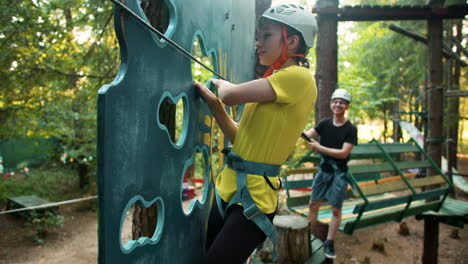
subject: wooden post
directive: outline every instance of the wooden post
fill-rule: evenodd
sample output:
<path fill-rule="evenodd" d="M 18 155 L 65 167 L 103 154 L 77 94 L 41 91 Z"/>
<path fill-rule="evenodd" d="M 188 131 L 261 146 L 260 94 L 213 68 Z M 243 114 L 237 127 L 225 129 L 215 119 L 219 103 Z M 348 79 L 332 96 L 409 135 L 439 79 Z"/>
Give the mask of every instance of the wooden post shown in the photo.
<path fill-rule="evenodd" d="M 453 168 L 457 168 L 457 154 L 458 138 L 459 120 L 460 116 L 459 111 L 459 104 L 460 100 L 459 97 L 448 97 L 447 100 L 448 101 L 449 113 L 452 122 L 449 121 L 450 127 L 449 125 L 448 137 L 452 139 L 453 141 L 449 143 L 447 158 L 447 166 L 450 173 Z M 453 69 L 451 69 L 451 78 L 451 83 L 452 85 L 451 90 L 460 91 L 460 75 L 461 69 L 460 64 L 454 62 Z M 462 51 L 462 47 L 460 47 L 456 44 L 462 41 L 462 21 L 457 19 L 455 23 L 456 30 L 456 34 L 453 38 L 453 42 L 454 42 L 457 47 L 455 54 L 461 56 Z M 453 196 L 454 198 L 454 192 L 452 192 Z"/>
<path fill-rule="evenodd" d="M 427 141 L 427 152 L 439 167 L 441 163 L 443 126 L 443 78 L 442 55 L 442 20 L 434 18 L 428 21 L 429 43 L 429 86 L 427 90 L 428 96 L 428 125 L 429 127 Z M 429 171 L 429 175 L 434 175 L 438 173 L 435 169 L 431 168 L 432 171 Z"/>
<path fill-rule="evenodd" d="M 337 63 L 338 60 L 337 55 L 338 46 L 337 37 L 338 19 L 336 14 L 319 14 L 317 18 L 318 26 L 318 30 L 316 50 L 317 58 L 316 75 L 315 75 L 318 91 L 318 96 L 316 102 L 315 122 L 318 123 L 321 119 L 332 116 L 329 104 L 331 95 L 336 88 L 338 76 Z M 338 7 L 339 0 L 321 0 L 317 2 L 317 7 Z"/>
<path fill-rule="evenodd" d="M 443 79 L 442 54 L 442 19 L 438 18 L 432 18 L 428 20 L 428 28 L 429 60 L 430 64 L 429 69 L 429 86 L 427 91 L 428 95 L 428 128 L 427 147 L 427 151 L 430 156 L 439 167 L 441 163 L 442 148 L 443 122 L 443 91 L 442 87 Z M 427 264 L 434 264 L 438 262 L 438 249 L 439 223 L 436 221 L 425 221 L 424 230 L 424 243 L 422 263 Z M 428 168 L 428 175 L 436 175 L 437 173 L 434 168 Z"/>
<path fill-rule="evenodd" d="M 278 263 L 292 263 L 290 264 L 299 263 L 303 263 L 311 257 L 309 223 L 306 218 L 298 215 L 276 215 L 273 222 L 276 228 L 277 234 L 277 251 L 279 256 L 277 262 Z"/>
<path fill-rule="evenodd" d="M 438 255 L 439 233 L 439 224 L 437 220 L 429 218 L 424 218 L 424 236 L 423 249 L 422 264 L 434 264 L 438 263 Z M 431 253 L 431 249 L 433 249 Z"/>

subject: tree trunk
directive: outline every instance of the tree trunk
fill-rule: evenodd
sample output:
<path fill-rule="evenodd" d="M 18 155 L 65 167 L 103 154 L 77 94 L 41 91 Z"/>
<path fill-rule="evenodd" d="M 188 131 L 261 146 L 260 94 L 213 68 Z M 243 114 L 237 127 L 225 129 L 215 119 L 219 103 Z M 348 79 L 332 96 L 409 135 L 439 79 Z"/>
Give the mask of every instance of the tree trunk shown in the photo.
<path fill-rule="evenodd" d="M 145 208 L 139 204 L 137 202 L 134 207 L 132 226 L 132 235 L 133 239 L 137 239 L 141 237 L 151 237 L 154 233 L 157 222 L 157 210 L 156 205 L 153 205 L 148 208 Z M 169 21 L 169 12 L 168 8 L 163 0 L 141 0 L 141 6 L 152 26 L 159 30 L 160 32 L 164 33 L 167 29 Z M 162 124 L 163 124 L 167 127 L 172 140 L 175 142 L 175 112 L 176 106 L 165 101 L 161 104 L 160 119 Z"/>
<path fill-rule="evenodd" d="M 83 125 L 82 121 L 80 119 L 81 111 L 80 91 L 78 88 L 78 79 L 77 75 L 75 71 L 70 71 L 68 80 L 69 82 L 70 88 L 73 92 L 73 96 L 71 108 L 73 115 L 79 118 L 74 118 L 73 122 L 74 134 L 75 141 L 80 141 L 77 139 L 82 139 L 83 137 L 82 133 Z M 77 165 L 76 169 L 79 176 L 79 185 L 80 189 L 82 189 L 89 184 L 89 177 L 88 173 L 90 168 L 86 164 L 77 159 L 85 157 L 75 157 L 76 161 L 75 161 Z M 69 32 L 72 32 L 74 25 L 73 18 L 70 8 L 65 8 L 64 12 L 66 20 L 66 27 Z M 74 146 L 77 148 L 79 146 Z"/>
<path fill-rule="evenodd" d="M 400 140 L 402 136 L 401 128 L 399 124 L 399 122 L 401 119 L 401 111 L 402 111 L 400 103 L 403 98 L 400 98 L 401 92 L 398 92 L 398 101 L 395 102 L 393 106 L 393 142 L 400 142 Z M 411 115 L 408 116 L 411 118 Z"/>
<path fill-rule="evenodd" d="M 383 122 L 384 126 L 383 135 L 383 142 L 386 143 L 387 141 L 388 125 L 388 117 L 387 119 L 388 114 L 386 105 L 384 105 L 384 111 L 383 109 L 384 117 Z"/>
<path fill-rule="evenodd" d="M 337 57 L 338 44 L 337 39 L 337 34 L 338 22 L 337 15 L 325 15 L 321 14 L 317 16 L 318 30 L 316 50 L 317 55 L 316 76 L 315 76 L 317 84 L 318 92 L 315 109 L 316 109 L 315 118 L 316 123 L 324 118 L 331 117 L 332 115 L 329 104 L 332 93 L 337 87 L 338 74 L 337 65 L 338 58 Z M 337 8 L 339 0 L 321 0 L 317 2 L 317 6 L 322 7 Z"/>
<path fill-rule="evenodd" d="M 449 124 L 449 130 L 447 135 L 452 141 L 448 143 L 448 154 L 447 152 L 448 165 L 449 171 L 453 168 L 457 168 L 457 157 L 458 135 L 460 115 L 459 112 L 459 104 L 460 100 L 459 97 L 448 97 L 448 101 L 447 103 L 450 120 L 447 124 Z M 451 75 L 452 90 L 460 90 L 460 64 L 454 62 L 452 77 Z M 461 44 L 462 38 L 462 20 L 458 20 L 454 23 L 456 27 L 456 34 L 455 39 Z M 461 56 L 462 55 L 459 47 L 457 45 L 456 55 Z"/>
<path fill-rule="evenodd" d="M 77 170 L 79 177 L 79 185 L 80 189 L 84 189 L 89 183 L 89 166 L 85 163 L 79 162 L 81 161 L 76 161 L 77 165 Z"/>

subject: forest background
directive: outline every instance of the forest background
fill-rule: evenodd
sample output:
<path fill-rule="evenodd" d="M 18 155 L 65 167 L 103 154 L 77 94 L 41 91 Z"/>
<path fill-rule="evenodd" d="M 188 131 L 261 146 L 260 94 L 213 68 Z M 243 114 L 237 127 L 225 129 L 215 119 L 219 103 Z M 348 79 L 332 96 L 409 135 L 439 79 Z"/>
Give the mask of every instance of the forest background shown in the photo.
<path fill-rule="evenodd" d="M 0 144 L 14 140 L 35 138 L 54 139 L 60 149 L 58 155 L 50 159 L 33 173 L 34 168 L 24 169 L 33 165 L 26 163 L 18 164 L 14 167 L 5 167 L 0 173 L 0 208 L 5 205 L 7 197 L 33 193 L 53 201 L 75 198 L 79 196 L 96 194 L 96 131 L 97 93 L 100 87 L 114 79 L 120 67 L 119 47 L 114 31 L 112 5 L 111 1 L 95 0 L 25 0 L 12 1 L 0 0 L 0 97 Z M 425 125 L 424 116 L 428 108 L 425 96 L 428 90 L 428 47 L 389 29 L 391 24 L 425 35 L 427 31 L 426 21 L 383 21 L 379 22 L 340 22 L 338 36 L 338 88 L 346 88 L 353 94 L 353 102 L 348 118 L 359 126 L 359 143 L 365 143 L 373 138 L 387 142 L 406 140 L 396 124 L 398 120 L 409 120 L 424 132 Z M 444 107 L 444 131 L 456 128 L 457 153 L 468 154 L 468 101 L 467 97 L 447 98 Z M 456 44 L 456 40 L 466 48 L 468 24 L 466 20 L 444 20 L 444 40 L 464 61 L 468 60 Z M 467 67 L 459 67 L 459 82 L 454 82 L 452 78 L 456 64 L 454 60 L 444 59 L 445 89 L 467 89 Z M 342 1 L 340 5 L 424 5 L 424 0 L 387 1 L 372 1 Z M 207 81 L 213 75 L 193 63 L 193 79 Z M 211 58 L 204 57 L 194 43 L 193 54 L 208 65 Z M 311 8 L 315 3 L 303 0 L 289 1 L 277 0 L 272 3 L 294 2 Z M 314 48 L 308 55 L 311 65 L 311 71 L 315 70 L 316 56 Z M 304 150 L 304 144 L 299 142 L 294 155 L 301 155 Z M 70 192 L 66 189 L 67 184 L 79 186 L 78 191 Z M 316 123 L 312 112 L 307 128 Z M 29 174 L 36 177 L 22 178 L 18 176 Z M 446 146 L 454 142 L 447 141 Z"/>

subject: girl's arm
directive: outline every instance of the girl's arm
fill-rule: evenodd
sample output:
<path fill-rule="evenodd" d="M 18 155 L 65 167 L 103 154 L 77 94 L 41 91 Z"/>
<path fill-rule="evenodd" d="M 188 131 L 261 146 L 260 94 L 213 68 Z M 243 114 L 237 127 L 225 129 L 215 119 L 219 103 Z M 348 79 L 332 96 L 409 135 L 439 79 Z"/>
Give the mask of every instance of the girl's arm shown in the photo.
<path fill-rule="evenodd" d="M 198 92 L 201 96 L 204 101 L 208 106 L 214 117 L 216 121 L 225 135 L 231 143 L 234 143 L 237 130 L 238 126 L 237 122 L 231 119 L 231 118 L 225 110 L 223 106 L 216 96 L 209 89 L 199 82 L 195 82 L 195 86 Z"/>
<path fill-rule="evenodd" d="M 211 79 L 212 83 L 218 86 L 218 92 L 219 96 L 223 103 L 230 106 L 235 105 L 256 102 L 261 102 L 274 101 L 276 98 L 276 94 L 272 87 L 270 83 L 267 79 L 259 79 L 240 84 L 233 84 L 227 81 L 216 79 Z"/>

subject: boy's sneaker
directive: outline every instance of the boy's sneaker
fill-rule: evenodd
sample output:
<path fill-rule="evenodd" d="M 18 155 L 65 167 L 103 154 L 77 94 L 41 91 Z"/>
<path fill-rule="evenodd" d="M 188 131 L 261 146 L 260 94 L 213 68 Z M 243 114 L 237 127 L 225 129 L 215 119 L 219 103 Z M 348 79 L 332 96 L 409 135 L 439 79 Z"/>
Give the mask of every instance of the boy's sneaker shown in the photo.
<path fill-rule="evenodd" d="M 334 248 L 333 241 L 331 240 L 326 240 L 323 245 L 324 249 L 325 256 L 328 258 L 332 259 L 336 258 L 336 256 Z"/>

